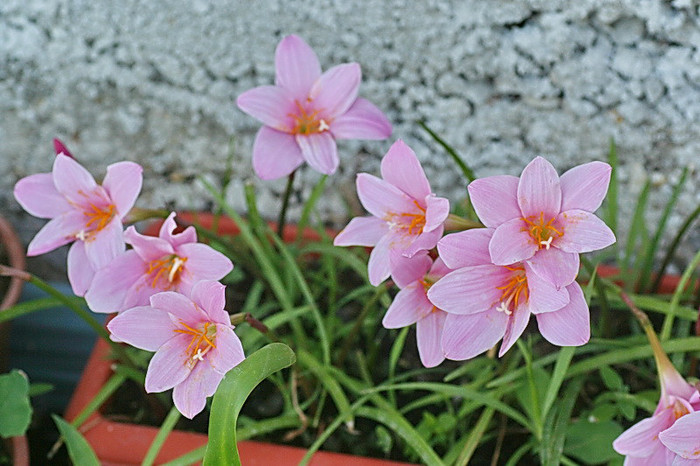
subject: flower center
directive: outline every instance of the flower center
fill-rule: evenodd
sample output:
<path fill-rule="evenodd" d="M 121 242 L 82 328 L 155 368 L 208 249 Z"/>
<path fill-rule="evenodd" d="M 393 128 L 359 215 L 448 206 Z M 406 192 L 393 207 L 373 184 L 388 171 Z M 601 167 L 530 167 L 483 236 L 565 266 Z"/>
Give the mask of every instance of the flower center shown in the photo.
<path fill-rule="evenodd" d="M 180 321 L 180 325 L 184 328 L 175 329 L 174 332 L 192 336 L 190 342 L 185 351 L 189 355 L 186 364 L 192 369 L 198 361 L 204 361 L 204 357 L 212 348 L 216 348 L 215 342 L 216 336 L 216 324 L 209 322 L 205 322 L 201 328 L 194 328 Z"/>
<path fill-rule="evenodd" d="M 673 404 L 672 409 L 673 407 L 673 413 L 675 420 L 677 420 L 681 417 L 685 415 L 690 413 L 690 412 L 686 406 L 678 400 L 676 399 Z"/>
<path fill-rule="evenodd" d="M 549 250 L 554 239 L 562 236 L 563 232 L 553 226 L 555 220 L 554 216 L 545 222 L 544 216 L 544 212 L 541 212 L 539 216 L 533 216 L 521 219 L 526 223 L 525 231 L 529 231 L 530 235 L 537 245 L 539 249 L 546 248 L 544 249 Z"/>
<path fill-rule="evenodd" d="M 114 204 L 110 204 L 100 207 L 91 202 L 82 207 L 83 214 L 86 218 L 85 227 L 78 232 L 75 236 L 78 239 L 84 241 L 92 239 L 95 233 L 106 227 L 116 214 L 116 208 Z"/>
<path fill-rule="evenodd" d="M 509 279 L 504 285 L 497 287 L 502 293 L 500 299 L 500 303 L 496 310 L 503 312 L 507 315 L 512 315 L 513 311 L 522 303 L 527 302 L 529 296 L 529 292 L 524 267 L 519 267 L 505 266 L 504 268 L 512 272 Z"/>
<path fill-rule="evenodd" d="M 330 128 L 328 123 L 323 119 L 318 117 L 320 110 L 316 110 L 310 113 L 309 114 L 302 104 L 295 100 L 298 112 L 294 114 L 288 114 L 295 120 L 295 124 L 291 131 L 292 134 L 297 134 L 306 135 L 318 133 L 329 130 Z"/>
<path fill-rule="evenodd" d="M 420 212 L 415 213 L 389 214 L 385 219 L 389 224 L 390 228 L 403 230 L 407 233 L 413 235 L 420 235 L 423 231 L 426 221 L 426 209 L 421 206 L 415 199 L 413 202 Z"/>
<path fill-rule="evenodd" d="M 148 263 L 146 273 L 151 281 L 152 288 L 157 288 L 168 290 L 173 288 L 180 280 L 184 265 L 188 261 L 186 257 L 182 258 L 174 254 L 153 260 Z M 159 286 L 161 281 L 168 279 L 164 286 Z"/>

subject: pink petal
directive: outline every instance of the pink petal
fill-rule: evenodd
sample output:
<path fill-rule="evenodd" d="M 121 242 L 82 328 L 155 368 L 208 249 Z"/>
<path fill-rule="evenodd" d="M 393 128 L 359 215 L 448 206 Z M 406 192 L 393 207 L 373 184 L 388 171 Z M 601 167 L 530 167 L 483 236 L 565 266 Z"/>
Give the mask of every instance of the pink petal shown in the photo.
<path fill-rule="evenodd" d="M 70 202 L 80 205 L 85 201 L 87 196 L 93 192 L 98 186 L 91 174 L 81 165 L 73 159 L 69 157 L 62 156 L 54 158 L 53 172 L 53 179 L 56 189 Z"/>
<path fill-rule="evenodd" d="M 479 218 L 487 227 L 496 228 L 503 223 L 513 219 L 522 217 L 517 197 L 519 177 L 507 175 L 501 175 L 482 178 L 472 181 L 468 187 L 469 196 L 473 206 Z"/>
<path fill-rule="evenodd" d="M 307 97 L 312 86 L 321 74 L 321 67 L 316 55 L 309 45 L 296 35 L 289 35 L 282 39 L 276 48 L 275 57 L 275 63 L 276 75 L 275 84 L 288 90 L 294 98 L 301 101 Z"/>
<path fill-rule="evenodd" d="M 54 150 L 56 155 L 63 155 L 75 159 L 75 158 L 60 139 L 54 137 L 53 142 Z"/>
<path fill-rule="evenodd" d="M 399 291 L 387 311 L 382 321 L 382 325 L 386 328 L 401 328 L 415 323 L 425 316 L 431 313 L 433 306 L 428 300 L 422 283 L 416 281 Z"/>
<path fill-rule="evenodd" d="M 560 288 L 571 284 L 575 279 L 579 270 L 579 258 L 578 254 L 565 252 L 555 248 L 550 248 L 549 250 L 543 249 L 536 252 L 534 256 L 527 261 L 533 271 L 545 280 L 551 283 L 556 287 Z"/>
<path fill-rule="evenodd" d="M 361 98 L 357 98 L 350 108 L 344 113 L 331 122 L 330 127 L 331 131 L 336 139 L 360 139 L 375 140 L 388 138 L 392 132 L 392 125 L 382 111 L 365 99 Z"/>
<path fill-rule="evenodd" d="M 95 233 L 93 237 L 85 241 L 85 252 L 92 266 L 97 270 L 107 265 L 115 258 L 125 251 L 125 244 L 123 234 L 123 226 L 120 220 L 115 217 L 101 230 Z"/>
<path fill-rule="evenodd" d="M 369 281 L 373 286 L 377 286 L 389 277 L 391 273 L 390 260 L 389 256 L 390 250 L 391 235 L 387 234 L 381 238 L 370 254 L 368 262 L 368 269 Z"/>
<path fill-rule="evenodd" d="M 531 312 L 535 314 L 547 313 L 561 309 L 565 306 L 570 303 L 570 296 L 566 287 L 557 288 L 550 282 L 544 279 L 534 272 L 527 263 L 525 266 L 529 295 L 528 306 Z"/>
<path fill-rule="evenodd" d="M 301 151 L 303 157 L 312 168 L 321 173 L 330 175 L 334 173 L 338 167 L 339 161 L 337 151 L 337 147 L 332 135 L 328 132 L 323 132 L 306 135 L 296 135 L 295 139 Z"/>
<path fill-rule="evenodd" d="M 612 168 L 609 164 L 599 161 L 595 161 L 574 167 L 563 174 L 560 179 L 562 195 L 561 210 L 565 211 L 573 209 L 578 209 L 593 212 L 599 208 L 607 192 L 611 175 Z"/>
<path fill-rule="evenodd" d="M 664 445 L 672 451 L 686 459 L 700 459 L 700 435 L 697 434 L 700 432 L 700 412 L 694 412 L 681 417 L 669 428 L 659 434 L 659 438 Z"/>
<path fill-rule="evenodd" d="M 174 254 L 175 252 L 171 244 L 164 239 L 156 237 L 139 234 L 134 227 L 130 226 L 126 230 L 123 235 L 125 242 L 131 245 L 140 258 L 146 263 Z M 164 230 L 161 227 L 161 232 Z"/>
<path fill-rule="evenodd" d="M 450 209 L 449 202 L 446 198 L 437 197 L 431 194 L 427 196 L 425 200 L 426 206 L 425 222 L 424 231 L 432 231 L 443 225 L 449 214 Z"/>
<path fill-rule="evenodd" d="M 613 443 L 613 448 L 620 454 L 643 458 L 652 455 L 658 447 L 660 443 L 658 437 L 659 433 L 665 430 L 673 424 L 673 409 L 665 409 L 657 415 L 642 420 L 621 434 Z"/>
<path fill-rule="evenodd" d="M 361 73 L 360 66 L 356 63 L 351 63 L 347 64 L 341 64 L 329 69 L 321 75 L 312 87 L 309 96 L 312 101 L 313 108 L 319 111 L 321 116 L 329 120 L 333 120 L 347 111 L 356 100 L 361 79 Z"/>
<path fill-rule="evenodd" d="M 582 291 L 579 285 L 575 282 L 566 287 L 570 297 L 570 302 L 560 309 L 553 312 L 540 313 L 536 316 L 538 325 L 540 332 L 550 343 L 560 346 L 579 346 L 587 343 L 590 337 L 590 317 L 589 310 Z"/>
<path fill-rule="evenodd" d="M 222 323 L 230 325 L 230 318 L 228 313 L 224 309 L 226 304 L 225 293 L 225 286 L 214 280 L 203 280 L 196 283 L 192 288 L 191 297 L 192 301 L 199 305 L 201 309 L 205 311 L 213 322 Z"/>
<path fill-rule="evenodd" d="M 192 226 L 189 226 L 179 233 L 173 233 L 178 226 L 175 220 L 176 214 L 175 212 L 171 212 L 161 226 L 159 233 L 159 237 L 169 243 L 174 248 L 180 245 L 188 243 L 195 243 L 197 239 L 196 229 Z"/>
<path fill-rule="evenodd" d="M 557 220 L 563 226 L 564 230 L 563 235 L 555 240 L 555 245 L 564 251 L 574 253 L 584 253 L 602 249 L 614 243 L 616 240 L 615 236 L 611 229 L 601 220 L 593 214 L 582 210 L 568 210 L 560 214 Z"/>
<path fill-rule="evenodd" d="M 441 278 L 445 276 L 445 275 L 453 270 L 447 267 L 441 257 L 437 257 L 432 266 L 429 272 L 430 275 Z"/>
<path fill-rule="evenodd" d="M 401 140 L 397 140 L 390 148 L 382 160 L 381 165 L 381 177 L 388 183 L 396 187 L 413 198 L 422 201 L 431 193 L 430 185 L 421 165 L 412 149 Z"/>
<path fill-rule="evenodd" d="M 123 304 L 128 291 L 144 273 L 145 265 L 135 251 L 129 250 L 115 258 L 111 263 L 97 271 L 92 282 L 92 285 L 85 295 L 88 306 L 93 312 L 104 313 L 119 312 L 127 308 Z M 147 299 L 139 303 L 134 303 L 133 305 L 144 305 L 148 303 Z"/>
<path fill-rule="evenodd" d="M 73 292 L 76 296 L 84 296 L 89 287 L 95 275 L 95 271 L 89 262 L 85 251 L 85 247 L 83 241 L 75 241 L 69 250 L 67 258 L 67 270 L 68 278 L 72 288 Z"/>
<path fill-rule="evenodd" d="M 179 256 L 187 259 L 183 267 L 184 273 L 188 279 L 194 282 L 201 280 L 220 280 L 233 269 L 233 265 L 230 259 L 220 252 L 215 250 L 209 246 L 201 243 L 188 243 L 179 246 L 176 251 Z"/>
<path fill-rule="evenodd" d="M 399 288 L 404 288 L 414 282 L 423 279 L 425 275 L 429 270 L 432 264 L 432 261 L 427 252 L 421 254 L 417 254 L 410 258 L 398 254 L 391 257 L 390 264 L 392 278 Z"/>
<path fill-rule="evenodd" d="M 471 266 L 491 264 L 491 258 L 489 252 L 489 243 L 492 237 L 494 229 L 479 228 L 446 235 L 439 241 L 437 246 L 440 256 L 448 268 L 455 269 Z"/>
<path fill-rule="evenodd" d="M 28 176 L 19 180 L 15 185 L 14 190 L 14 196 L 23 209 L 33 216 L 41 218 L 54 218 L 72 209 L 73 208 L 64 197 L 56 188 L 53 182 L 53 175 L 50 173 L 41 173 Z"/>
<path fill-rule="evenodd" d="M 435 247 L 442 236 L 444 228 L 441 226 L 433 231 L 425 231 L 413 239 L 407 247 L 402 252 L 403 255 L 410 258 L 419 252 L 433 249 Z"/>
<path fill-rule="evenodd" d="M 499 352 L 499 357 L 502 357 L 512 346 L 515 342 L 522 334 L 527 326 L 531 314 L 527 306 L 518 306 L 509 317 L 502 343 Z"/>
<path fill-rule="evenodd" d="M 292 95 L 289 91 L 281 87 L 275 86 L 261 86 L 249 90 L 241 94 L 237 99 L 237 105 L 244 112 L 257 119 L 267 126 L 279 131 L 288 132 L 294 127 L 294 121 L 292 115 L 296 115 L 299 111 Z"/>
<path fill-rule="evenodd" d="M 174 387 L 173 392 L 173 401 L 177 409 L 187 418 L 191 419 L 205 408 L 206 404 L 206 398 L 213 395 L 224 377 L 224 375 L 213 370 L 205 364 L 200 362 L 196 364 L 189 375 L 181 382 Z"/>
<path fill-rule="evenodd" d="M 354 217 L 348 224 L 335 238 L 333 244 L 337 246 L 374 246 L 378 242 L 380 238 L 388 232 L 388 224 L 383 220 L 373 216 L 369 217 Z"/>
<path fill-rule="evenodd" d="M 453 360 L 464 360 L 472 358 L 492 348 L 504 335 L 508 318 L 504 313 L 493 310 L 468 315 L 449 314 L 446 319 L 442 339 L 442 345 L 446 358 Z"/>
<path fill-rule="evenodd" d="M 42 254 L 55 249 L 76 239 L 76 234 L 84 228 L 85 222 L 82 212 L 75 210 L 70 210 L 51 220 L 39 231 L 29 244 L 27 254 L 29 256 L 34 256 Z"/>
<path fill-rule="evenodd" d="M 290 174 L 304 162 L 301 150 L 293 135 L 275 130 L 264 125 L 258 132 L 253 147 L 253 167 L 257 176 L 264 180 L 270 180 L 284 177 Z"/>
<path fill-rule="evenodd" d="M 230 326 L 222 325 L 218 324 L 216 331 L 216 346 L 207 357 L 212 368 L 216 371 L 222 374 L 226 374 L 230 370 L 241 362 L 245 357 L 241 342 Z"/>
<path fill-rule="evenodd" d="M 160 347 L 152 358 L 149 364 L 145 380 L 145 388 L 147 393 L 161 392 L 169 389 L 179 384 L 189 376 L 191 370 L 188 364 L 189 354 L 185 351 L 191 340 L 191 335 L 178 334 L 166 342 Z"/>
<path fill-rule="evenodd" d="M 445 322 L 448 314 L 442 311 L 436 310 L 417 322 L 416 331 L 416 337 L 419 354 L 422 364 L 426 367 L 435 367 L 444 361 L 445 357 L 442 347 L 442 338 Z"/>
<path fill-rule="evenodd" d="M 175 333 L 176 327 L 172 322 L 167 312 L 147 306 L 142 306 L 129 309 L 121 313 L 108 322 L 107 328 L 118 340 L 147 351 L 156 351 L 171 339 L 182 334 Z"/>
<path fill-rule="evenodd" d="M 493 263 L 499 265 L 508 265 L 526 260 L 532 257 L 538 251 L 539 247 L 532 238 L 529 233 L 524 227 L 524 223 L 522 219 L 516 218 L 503 223 L 495 229 L 491 240 L 489 244 L 489 252 Z"/>
<path fill-rule="evenodd" d="M 170 314 L 178 320 L 192 327 L 209 320 L 207 315 L 202 309 L 198 308 L 192 300 L 185 296 L 177 292 L 171 291 L 166 291 L 154 294 L 150 298 L 150 303 L 152 307 Z"/>
<path fill-rule="evenodd" d="M 152 286 L 152 281 L 145 275 L 141 275 L 127 290 L 121 307 L 124 309 L 128 309 L 132 307 L 138 306 L 149 305 L 151 296 L 162 291 L 161 289 L 157 289 Z"/>
<path fill-rule="evenodd" d="M 384 219 L 387 215 L 392 214 L 412 213 L 418 209 L 409 196 L 393 185 L 381 179 L 366 173 L 361 173 L 357 175 L 356 183 L 358 196 L 364 208 L 374 216 Z"/>
<path fill-rule="evenodd" d="M 141 189 L 142 183 L 142 167 L 135 163 L 126 161 L 109 165 L 102 185 L 107 191 L 120 217 L 123 218 L 132 208 Z"/>
<path fill-rule="evenodd" d="M 450 313 L 459 314 L 471 314 L 483 312 L 491 308 L 500 300 L 502 292 L 497 287 L 503 284 L 510 272 L 504 268 L 491 265 L 478 266 L 462 268 L 448 274 L 432 285 L 428 292 L 428 299 L 438 308 Z"/>
<path fill-rule="evenodd" d="M 545 218 L 552 218 L 557 216 L 561 210 L 561 197 L 562 197 L 559 177 L 553 166 L 545 159 L 541 157 L 537 157 L 526 166 L 521 175 L 517 192 L 520 209 L 524 217 L 538 216 L 543 212 Z"/>
<path fill-rule="evenodd" d="M 675 456 L 674 460 L 673 458 L 672 466 L 697 466 L 699 461 L 695 458 L 687 459 L 680 456 Z"/>

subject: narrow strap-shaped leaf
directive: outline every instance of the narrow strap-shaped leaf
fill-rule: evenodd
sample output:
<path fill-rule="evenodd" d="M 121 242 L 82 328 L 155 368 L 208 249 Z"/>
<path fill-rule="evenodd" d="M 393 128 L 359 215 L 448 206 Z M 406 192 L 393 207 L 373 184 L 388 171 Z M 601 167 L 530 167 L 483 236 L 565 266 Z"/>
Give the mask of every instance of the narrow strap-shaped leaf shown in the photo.
<path fill-rule="evenodd" d="M 566 433 L 574 406 L 582 387 L 584 378 L 578 377 L 568 384 L 560 400 L 554 408 L 549 413 L 545 421 L 545 427 L 543 433 L 543 437 L 540 447 L 540 456 L 542 464 L 546 466 L 555 466 L 560 463 L 563 450 Z"/>
<path fill-rule="evenodd" d="M 83 466 L 99 466 L 100 464 L 94 452 L 88 443 L 78 430 L 69 423 L 56 415 L 51 415 L 57 426 L 60 433 L 68 449 L 68 452 L 73 464 Z"/>
<path fill-rule="evenodd" d="M 557 397 L 558 393 L 577 347 L 562 347 L 559 352 L 557 359 L 547 391 L 542 409 L 542 418 L 546 419 L 549 410 Z"/>
<path fill-rule="evenodd" d="M 181 416 L 176 407 L 173 407 L 169 412 L 149 448 L 142 463 L 142 466 L 151 466 L 155 460 L 163 445 L 168 436 Z"/>
<path fill-rule="evenodd" d="M 300 350 L 298 354 L 299 363 L 307 368 L 314 373 L 319 381 L 329 393 L 335 404 L 339 412 L 343 414 L 350 411 L 350 403 L 344 391 L 338 382 L 325 368 L 318 360 L 304 350 Z M 348 429 L 354 430 L 354 417 L 348 416 L 346 423 Z"/>
<path fill-rule="evenodd" d="M 229 372 L 219 386 L 213 399 L 209 424 L 209 439 L 203 462 L 204 466 L 233 465 L 241 465 L 237 447 L 236 427 L 238 415 L 245 401 L 255 387 L 270 375 L 293 364 L 296 358 L 292 350 L 287 346 L 281 343 L 272 343 L 251 354 L 243 361 Z"/>
<path fill-rule="evenodd" d="M 700 251 L 698 251 L 682 275 L 668 307 L 669 311 L 664 320 L 660 336 L 660 340 L 664 341 L 670 338 L 675 316 L 675 311 L 680 301 L 680 299 L 695 270 L 700 264 Z"/>
<path fill-rule="evenodd" d="M 466 178 L 470 182 L 476 179 L 476 177 L 474 173 L 466 164 L 453 148 L 431 129 L 423 122 L 419 121 L 418 123 L 438 144 L 442 146 L 458 166 Z"/>
<path fill-rule="evenodd" d="M 495 412 L 494 408 L 488 407 L 483 410 L 483 411 L 469 435 L 458 459 L 456 460 L 455 465 L 466 466 L 469 462 L 474 452 L 478 446 Z"/>
<path fill-rule="evenodd" d="M 63 303 L 56 298 L 49 297 L 45 298 L 39 298 L 19 303 L 0 311 L 0 323 L 2 323 L 30 313 L 44 309 L 47 309 L 59 306 Z"/>
<path fill-rule="evenodd" d="M 668 248 L 665 256 L 657 273 L 656 278 L 651 288 L 651 293 L 657 293 L 667 268 L 671 261 L 683 237 L 700 215 L 700 205 L 698 205 L 694 211 L 687 217 L 683 224 L 679 229 L 676 235 L 670 244 Z"/>
<path fill-rule="evenodd" d="M 85 420 L 96 410 L 117 390 L 126 379 L 125 375 L 117 374 L 113 374 L 108 380 L 100 389 L 99 391 L 72 421 L 71 425 L 76 428 L 80 427 Z"/>

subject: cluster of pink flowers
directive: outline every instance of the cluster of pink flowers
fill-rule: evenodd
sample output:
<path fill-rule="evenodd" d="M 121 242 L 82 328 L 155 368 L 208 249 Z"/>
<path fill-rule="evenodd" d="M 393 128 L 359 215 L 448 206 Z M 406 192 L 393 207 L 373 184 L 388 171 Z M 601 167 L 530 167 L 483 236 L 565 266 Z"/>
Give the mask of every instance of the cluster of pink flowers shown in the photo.
<path fill-rule="evenodd" d="M 132 227 L 124 231 L 123 220 L 134 204 L 142 185 L 142 168 L 134 162 L 120 162 L 109 166 L 102 185 L 98 185 L 90 173 L 75 160 L 62 143 L 55 140 L 56 153 L 52 172 L 32 175 L 18 181 L 14 190 L 15 197 L 25 210 L 34 216 L 52 219 L 37 233 L 29 245 L 28 255 L 33 256 L 45 253 L 72 242 L 68 255 L 68 277 L 75 294 L 84 297 L 93 312 L 118 313 L 108 324 L 113 340 L 125 342 L 142 349 L 156 352 L 148 367 L 146 386 L 147 392 L 158 392 L 173 388 L 173 400 L 179 411 L 190 419 L 204 408 L 206 397 L 213 394 L 226 372 L 244 359 L 243 350 L 225 309 L 224 286 L 217 282 L 232 270 L 233 266 L 228 258 L 207 245 L 198 243 L 194 227 L 189 227 L 176 235 L 174 213 L 162 224 L 159 237 L 143 236 Z M 133 248 L 126 250 L 126 243 Z"/>
<path fill-rule="evenodd" d="M 411 149 L 401 141 L 397 141 L 383 159 L 381 166 L 382 180 L 366 173 L 357 176 L 357 191 L 362 204 L 371 216 L 354 218 L 335 240 L 336 245 L 374 246 L 368 264 L 370 282 L 376 286 L 390 276 L 401 289 L 383 321 L 387 328 L 402 327 L 416 322 L 419 353 L 423 364 L 431 368 L 446 359 L 466 360 L 486 351 L 502 339 L 499 355 L 503 355 L 522 334 L 533 313 L 543 337 L 555 345 L 574 346 L 585 344 L 590 336 L 589 311 L 580 286 L 575 281 L 579 268 L 579 254 L 607 247 L 615 242 L 614 234 L 593 212 L 600 206 L 608 188 L 611 167 L 603 162 L 593 162 L 573 168 L 560 177 L 552 165 L 539 156 L 523 170 L 522 176 L 495 176 L 474 180 L 468 188 L 474 208 L 485 227 L 442 236 L 449 213 L 448 201 L 433 194 L 422 167 Z M 429 253 L 435 246 L 439 257 L 433 262 Z"/>

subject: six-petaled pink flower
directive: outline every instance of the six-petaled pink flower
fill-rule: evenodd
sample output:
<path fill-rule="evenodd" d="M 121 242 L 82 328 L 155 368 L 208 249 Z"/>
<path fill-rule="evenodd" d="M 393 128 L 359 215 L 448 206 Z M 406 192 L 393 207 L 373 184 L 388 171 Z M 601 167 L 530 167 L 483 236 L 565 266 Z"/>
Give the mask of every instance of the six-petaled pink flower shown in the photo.
<path fill-rule="evenodd" d="M 381 174 L 383 179 L 364 173 L 358 174 L 356 182 L 358 195 L 363 206 L 372 216 L 354 218 L 335 238 L 334 244 L 341 246 L 374 246 L 368 265 L 370 283 L 376 286 L 386 279 L 396 270 L 404 266 L 417 252 L 434 248 L 444 232 L 444 223 L 449 214 L 449 201 L 433 194 L 424 172 L 414 152 L 403 141 L 399 140 L 391 146 L 381 163 Z"/>
<path fill-rule="evenodd" d="M 124 244 L 122 219 L 134 205 L 142 184 L 142 168 L 134 162 L 120 162 L 108 166 L 107 173 L 101 186 L 97 184 L 91 174 L 70 156 L 60 154 L 55 157 L 52 173 L 33 174 L 18 181 L 14 189 L 15 198 L 26 211 L 37 217 L 51 219 L 36 235 L 30 243 L 27 254 L 33 256 L 45 253 L 74 241 L 68 253 L 68 276 L 75 294 L 82 296 L 89 286 L 95 272 L 124 251 Z"/>
<path fill-rule="evenodd" d="M 700 464 L 700 418 L 700 396 L 697 389 L 684 380 L 674 367 L 663 350 L 655 333 L 650 329 L 645 329 L 654 353 L 660 380 L 661 394 L 657 407 L 652 416 L 637 423 L 621 434 L 613 443 L 614 449 L 619 453 L 626 456 L 625 464 L 648 466 L 666 465 L 672 466 Z"/>
<path fill-rule="evenodd" d="M 233 264 L 225 255 L 204 244 L 198 243 L 195 229 L 191 226 L 180 233 L 174 234 L 176 228 L 175 213 L 171 213 L 162 225 L 158 237 L 145 236 L 138 233 L 132 226 L 124 233 L 125 241 L 134 248 L 117 257 L 108 265 L 97 272 L 91 286 L 85 296 L 87 302 L 92 311 L 105 313 L 116 312 L 136 306 L 147 305 L 151 296 L 162 291 L 177 291 L 187 295 L 196 282 L 202 280 L 219 280 L 232 270 Z"/>
<path fill-rule="evenodd" d="M 440 258 L 434 261 L 426 254 L 421 254 L 395 274 L 394 278 L 397 285 L 400 289 L 384 316 L 382 323 L 385 328 L 400 328 L 416 323 L 416 337 L 419 354 L 422 364 L 426 367 L 434 367 L 440 364 L 445 358 L 441 343 L 444 325 L 447 314 L 433 305 L 428 299 L 426 294 L 432 285 L 450 271 L 444 264 Z"/>
<path fill-rule="evenodd" d="M 336 144 L 336 139 L 384 139 L 390 136 L 392 129 L 391 125 L 383 113 L 367 100 L 357 97 L 361 76 L 360 66 L 355 63 L 338 65 L 321 74 L 321 68 L 317 57 L 311 48 L 298 36 L 291 35 L 284 38 L 277 47 L 275 57 L 276 78 L 274 86 L 261 86 L 245 92 L 238 97 L 237 102 L 240 109 L 261 121 L 264 125 L 257 134 L 253 149 L 253 167 L 257 175 L 263 179 L 275 179 L 288 175 L 305 161 L 314 169 L 325 174 L 335 173 L 339 161 Z"/>
<path fill-rule="evenodd" d="M 560 288 L 571 284 L 577 275 L 579 266 L 579 254 L 604 248 L 616 242 L 614 234 L 593 212 L 597 210 L 606 194 L 610 178 L 611 166 L 602 162 L 593 162 L 575 167 L 563 174 L 560 179 L 551 163 L 541 157 L 537 157 L 525 167 L 520 178 L 512 176 L 492 176 L 473 181 L 468 188 L 473 206 L 484 225 L 495 231 L 489 245 L 490 258 L 494 264 L 504 266 L 524 261 L 541 277 Z"/>
<path fill-rule="evenodd" d="M 493 229 L 474 229 L 445 236 L 438 244 L 438 250 L 447 267 L 454 270 L 435 283 L 428 291 L 428 297 L 432 304 L 448 313 L 444 326 L 442 341 L 443 349 L 447 358 L 458 360 L 469 359 L 487 350 L 503 339 L 499 354 L 500 357 L 512 346 L 526 328 L 531 314 L 535 314 L 540 332 L 551 343 L 563 346 L 578 346 L 586 343 L 590 336 L 589 310 L 580 287 L 575 281 L 565 287 L 558 289 L 534 272 L 527 262 L 519 262 L 503 266 L 491 263 L 488 247 L 493 235 Z"/>
<path fill-rule="evenodd" d="M 150 297 L 150 306 L 134 307 L 123 312 L 110 321 L 108 328 L 117 339 L 144 350 L 156 352 L 150 361 L 145 381 L 146 391 L 150 393 L 163 391 L 173 388 L 173 399 L 176 407 L 182 414 L 190 419 L 203 410 L 207 397 L 212 396 L 226 373 L 245 358 L 240 341 L 234 332 L 229 315 L 225 309 L 225 287 L 216 281 L 201 281 L 193 286 L 190 298 L 176 292 L 161 292 Z"/>

